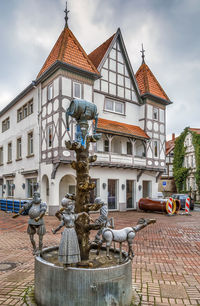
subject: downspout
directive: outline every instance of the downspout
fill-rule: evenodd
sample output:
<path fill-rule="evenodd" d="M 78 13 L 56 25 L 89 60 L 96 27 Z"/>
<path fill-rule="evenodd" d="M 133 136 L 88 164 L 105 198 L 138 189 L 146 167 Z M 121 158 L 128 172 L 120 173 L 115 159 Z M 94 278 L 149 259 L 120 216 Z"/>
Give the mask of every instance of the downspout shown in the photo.
<path fill-rule="evenodd" d="M 38 173 L 39 187 L 39 191 L 41 195 L 41 132 L 40 134 L 41 128 L 41 107 L 42 103 L 41 98 L 42 97 L 41 92 L 41 83 L 39 83 L 37 87 L 38 95 L 38 131 L 39 147 L 39 162 Z"/>

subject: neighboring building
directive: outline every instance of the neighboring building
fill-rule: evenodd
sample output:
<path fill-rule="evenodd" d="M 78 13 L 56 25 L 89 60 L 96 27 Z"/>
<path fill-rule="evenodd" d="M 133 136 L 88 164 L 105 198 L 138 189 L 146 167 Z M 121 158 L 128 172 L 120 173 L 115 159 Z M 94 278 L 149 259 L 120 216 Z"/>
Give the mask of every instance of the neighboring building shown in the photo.
<path fill-rule="evenodd" d="M 189 174 L 186 180 L 186 185 L 187 191 L 191 193 L 192 198 L 196 199 L 194 200 L 198 200 L 200 199 L 200 195 L 198 194 L 198 190 L 195 177 L 196 168 L 196 164 L 195 151 L 193 143 L 193 136 L 191 132 L 196 132 L 194 133 L 200 134 L 200 129 L 194 128 L 189 128 L 188 132 L 185 138 L 184 145 L 186 149 L 185 154 L 184 161 L 184 165 L 185 167 L 190 169 L 189 172 Z"/>
<path fill-rule="evenodd" d="M 158 186 L 159 191 L 164 193 L 165 196 L 167 196 L 171 194 L 176 192 L 176 186 L 174 181 L 173 170 L 174 149 L 175 143 L 176 137 L 175 139 L 175 135 L 173 132 L 172 137 L 172 139 L 168 141 L 166 141 L 166 167 L 164 172 L 161 177 L 159 181 L 159 188 Z"/>
<path fill-rule="evenodd" d="M 72 98 L 84 99 L 96 103 L 99 114 L 98 131 L 102 133 L 102 139 L 91 147 L 91 153 L 97 154 L 98 158 L 89 171 L 97 186 L 91 196 L 91 201 L 95 196 L 99 196 L 108 203 L 109 209 L 119 210 L 136 209 L 136 204 L 141 197 L 156 197 L 158 189 L 158 179 L 165 168 L 165 152 L 166 106 L 171 102 L 149 68 L 144 61 L 144 52 L 142 64 L 135 76 L 129 59 L 120 29 L 111 37 L 89 55 L 87 55 L 69 28 L 66 21 L 65 27 L 35 80 L 18 96 L 0 112 L 0 167 L 1 175 L 0 182 L 4 197 L 10 197 L 23 199 L 31 197 L 38 184 L 43 201 L 47 201 L 49 213 L 53 214 L 58 208 L 63 197 L 67 192 L 71 193 L 75 192 L 76 177 L 75 172 L 70 165 L 70 161 L 75 158 L 74 153 L 66 149 L 64 141 L 74 139 L 74 119 L 70 120 L 70 131 L 66 132 L 65 112 Z"/>
<path fill-rule="evenodd" d="M 192 198 L 198 200 L 200 197 L 198 193 L 198 190 L 195 177 L 196 167 L 196 162 L 195 151 L 193 143 L 193 136 L 191 132 L 196 132 L 194 133 L 200 134 L 200 129 L 194 128 L 189 128 L 186 136 L 184 141 L 184 145 L 186 149 L 185 151 L 184 162 L 183 166 L 190 169 L 189 174 L 186 180 L 186 191 L 191 194 Z M 164 173 L 163 173 L 159 182 L 159 191 L 163 191 L 167 194 L 170 194 L 176 192 L 176 188 L 174 180 L 173 167 L 175 141 L 177 137 L 175 139 L 175 134 L 172 134 L 172 140 L 166 142 L 166 169 Z M 163 185 L 163 181 L 166 182 L 166 186 L 164 188 Z"/>

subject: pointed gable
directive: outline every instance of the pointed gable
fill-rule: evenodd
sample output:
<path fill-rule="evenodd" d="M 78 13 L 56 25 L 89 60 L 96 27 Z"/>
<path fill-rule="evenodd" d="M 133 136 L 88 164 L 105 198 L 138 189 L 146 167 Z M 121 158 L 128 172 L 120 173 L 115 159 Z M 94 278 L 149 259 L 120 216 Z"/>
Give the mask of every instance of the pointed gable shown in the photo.
<path fill-rule="evenodd" d="M 159 83 L 156 78 L 153 74 L 148 66 L 144 61 L 138 70 L 135 76 L 140 90 L 141 95 L 148 93 L 156 96 L 160 98 L 165 100 L 170 101 L 168 97 Z"/>
<path fill-rule="evenodd" d="M 105 55 L 105 54 L 109 47 L 115 35 L 114 33 L 111 37 L 98 47 L 92 52 L 88 55 L 88 56 L 95 66 L 97 69 L 102 60 Z"/>
<path fill-rule="evenodd" d="M 97 48 L 93 52 L 89 54 L 89 58 L 93 61 L 93 63 L 97 68 L 101 75 L 101 79 L 95 82 L 95 89 L 107 94 L 118 97 L 118 98 L 133 101 L 137 103 L 140 101 L 139 92 L 132 68 L 126 49 L 122 36 L 120 29 L 118 29 L 117 32 Z"/>
<path fill-rule="evenodd" d="M 38 78 L 45 72 L 57 61 L 64 62 L 62 63 L 68 64 L 79 69 L 81 69 L 94 74 L 99 74 L 98 70 L 96 68 L 89 58 L 84 50 L 81 46 L 78 41 L 69 28 L 64 28 L 48 57 L 39 73 L 37 77 Z"/>

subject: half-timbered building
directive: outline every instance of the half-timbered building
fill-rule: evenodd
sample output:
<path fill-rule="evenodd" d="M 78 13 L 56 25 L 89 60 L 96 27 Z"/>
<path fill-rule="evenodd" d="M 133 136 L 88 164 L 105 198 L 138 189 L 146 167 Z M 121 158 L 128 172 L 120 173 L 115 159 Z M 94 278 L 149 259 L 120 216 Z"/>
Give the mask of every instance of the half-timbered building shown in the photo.
<path fill-rule="evenodd" d="M 75 192 L 76 177 L 74 172 L 69 163 L 75 158 L 74 153 L 66 149 L 64 141 L 75 139 L 75 121 L 71 119 L 69 133 L 66 128 L 65 112 L 72 98 L 83 99 L 96 103 L 99 115 L 98 132 L 102 133 L 102 139 L 91 147 L 91 152 L 96 154 L 98 159 L 91 167 L 90 171 L 91 179 L 96 182 L 96 187 L 91 196 L 91 201 L 98 195 L 108 204 L 109 209 L 118 210 L 136 209 L 138 200 L 142 197 L 156 197 L 158 189 L 158 179 L 165 167 L 166 106 L 172 103 L 145 62 L 143 53 L 142 63 L 136 74 L 134 74 L 126 49 L 120 29 L 91 53 L 87 55 L 70 29 L 66 21 L 65 26 L 35 80 L 0 113 L 1 132 L 0 137 L 0 166 L 1 176 L 0 181 L 3 197 L 30 198 L 35 188 L 39 187 L 43 201 L 47 201 L 49 214 L 53 214 L 57 210 L 64 195 Z"/>

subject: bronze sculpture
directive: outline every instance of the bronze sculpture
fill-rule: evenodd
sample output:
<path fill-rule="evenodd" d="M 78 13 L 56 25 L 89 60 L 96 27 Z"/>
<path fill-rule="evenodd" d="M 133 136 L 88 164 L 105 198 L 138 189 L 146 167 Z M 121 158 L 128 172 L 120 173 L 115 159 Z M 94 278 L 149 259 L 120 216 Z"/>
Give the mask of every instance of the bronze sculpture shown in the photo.
<path fill-rule="evenodd" d="M 45 224 L 43 218 L 47 209 L 47 207 L 46 203 L 42 202 L 40 196 L 39 192 L 34 192 L 32 201 L 27 201 L 29 202 L 25 203 L 23 207 L 17 214 L 13 215 L 13 218 L 16 218 L 26 210 L 30 210 L 28 212 L 29 217 L 28 224 L 27 233 L 29 234 L 31 243 L 33 248 L 33 253 L 34 255 L 38 254 L 38 252 L 42 251 L 43 243 L 43 237 L 46 232 Z M 39 237 L 39 246 L 38 251 L 36 245 L 34 238 L 34 235 L 37 233 Z"/>
<path fill-rule="evenodd" d="M 61 224 L 55 229 L 52 229 L 53 234 L 57 234 L 55 233 L 60 230 L 63 226 L 65 226 L 64 233 L 63 231 L 59 247 L 58 260 L 66 266 L 67 266 L 73 263 L 77 263 L 81 261 L 80 255 L 80 251 L 77 236 L 75 229 L 75 222 L 79 216 L 84 214 L 88 215 L 84 212 L 79 214 L 75 214 L 74 211 L 74 207 L 73 202 L 65 198 L 64 198 L 61 203 L 64 209 L 61 214 L 60 220 L 61 219 L 62 220 Z"/>
<path fill-rule="evenodd" d="M 109 252 L 112 242 L 119 242 L 120 246 L 120 263 L 122 260 L 122 243 L 126 241 L 127 241 L 128 245 L 128 257 L 133 260 L 134 254 L 132 247 L 133 241 L 135 237 L 137 232 L 139 231 L 148 225 L 151 224 L 155 223 L 157 221 L 154 219 L 146 219 L 140 218 L 137 225 L 133 227 L 127 227 L 122 229 L 116 230 L 109 228 L 104 228 L 102 231 L 102 240 L 99 242 L 97 254 L 99 254 L 99 253 L 100 248 L 104 242 L 106 242 L 106 256 L 110 259 Z"/>

